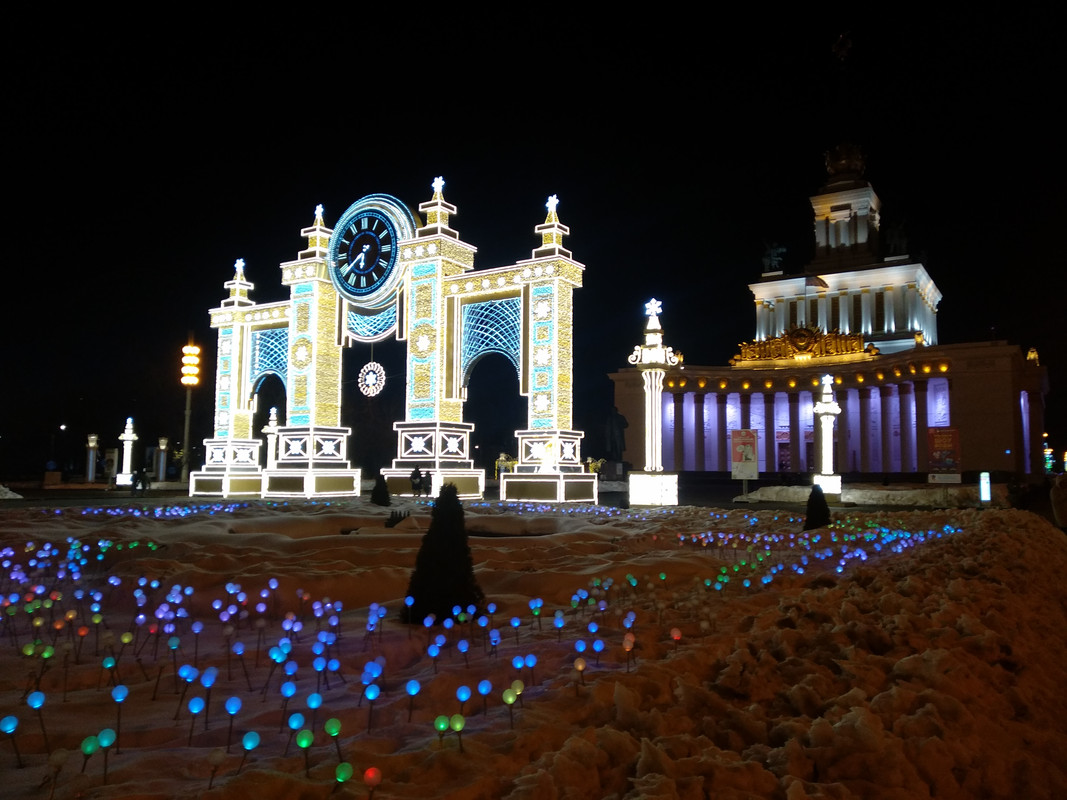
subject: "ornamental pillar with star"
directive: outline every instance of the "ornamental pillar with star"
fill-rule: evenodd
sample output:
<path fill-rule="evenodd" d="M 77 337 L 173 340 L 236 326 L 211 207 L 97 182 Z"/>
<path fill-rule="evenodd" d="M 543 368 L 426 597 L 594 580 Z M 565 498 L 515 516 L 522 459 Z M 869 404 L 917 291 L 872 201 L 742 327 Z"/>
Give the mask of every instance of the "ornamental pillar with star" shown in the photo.
<path fill-rule="evenodd" d="M 680 361 L 671 348 L 664 346 L 663 331 L 659 319 L 662 309 L 661 302 L 653 298 L 644 305 L 647 318 L 644 344 L 635 346 L 634 350 L 628 358 L 628 362 L 638 367 L 642 375 L 644 390 L 644 470 L 640 472 L 631 472 L 629 477 L 630 503 L 640 505 L 677 505 L 677 473 L 664 473 L 662 461 L 662 438 L 661 413 L 664 378 L 667 366 L 676 366 Z"/>
<path fill-rule="evenodd" d="M 841 408 L 834 398 L 832 390 L 833 377 L 828 374 L 821 378 L 823 389 L 819 401 L 814 404 L 813 411 L 818 423 L 819 471 L 814 477 L 814 483 L 821 487 L 828 500 L 836 501 L 840 499 L 842 481 L 840 474 L 835 474 L 833 469 L 834 453 L 834 441 L 833 432 L 835 419 L 841 412 Z"/>

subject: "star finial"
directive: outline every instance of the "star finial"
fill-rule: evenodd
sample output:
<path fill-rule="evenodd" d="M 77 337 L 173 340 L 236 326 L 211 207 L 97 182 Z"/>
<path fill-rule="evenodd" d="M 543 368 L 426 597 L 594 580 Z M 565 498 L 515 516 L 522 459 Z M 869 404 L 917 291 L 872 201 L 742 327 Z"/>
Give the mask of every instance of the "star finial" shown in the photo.
<path fill-rule="evenodd" d="M 245 279 L 244 272 L 245 262 L 243 258 L 238 258 L 235 262 L 234 266 L 235 270 L 235 280 L 240 281 L 244 281 Z"/>
<path fill-rule="evenodd" d="M 646 316 L 657 316 L 661 313 L 662 307 L 661 302 L 653 298 L 645 304 L 645 310 Z"/>
<path fill-rule="evenodd" d="M 441 193 L 445 182 L 442 176 L 436 176 L 432 182 L 432 187 L 435 194 Z"/>
<path fill-rule="evenodd" d="M 550 215 L 554 213 L 559 202 L 557 195 L 553 195 L 549 196 L 546 203 L 546 207 Z"/>

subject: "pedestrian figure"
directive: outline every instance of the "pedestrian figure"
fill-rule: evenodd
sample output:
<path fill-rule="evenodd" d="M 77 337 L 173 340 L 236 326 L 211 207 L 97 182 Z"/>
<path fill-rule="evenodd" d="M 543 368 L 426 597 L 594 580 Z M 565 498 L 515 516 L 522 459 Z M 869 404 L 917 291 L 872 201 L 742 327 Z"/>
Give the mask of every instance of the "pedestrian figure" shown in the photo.
<path fill-rule="evenodd" d="M 131 484 L 131 496 L 145 496 L 149 486 L 149 482 L 145 468 L 143 466 L 133 474 Z"/>

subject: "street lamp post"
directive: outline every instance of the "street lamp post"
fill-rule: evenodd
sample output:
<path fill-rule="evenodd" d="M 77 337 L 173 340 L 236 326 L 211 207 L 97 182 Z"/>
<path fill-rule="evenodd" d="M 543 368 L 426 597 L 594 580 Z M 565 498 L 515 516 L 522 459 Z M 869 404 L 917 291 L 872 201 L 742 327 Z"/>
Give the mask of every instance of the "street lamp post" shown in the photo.
<path fill-rule="evenodd" d="M 181 382 L 186 388 L 186 400 L 183 439 L 182 440 L 183 453 L 181 475 L 181 480 L 184 484 L 188 482 L 190 447 L 189 443 L 190 431 L 191 407 L 192 388 L 199 384 L 199 360 L 200 348 L 191 343 L 182 348 Z"/>

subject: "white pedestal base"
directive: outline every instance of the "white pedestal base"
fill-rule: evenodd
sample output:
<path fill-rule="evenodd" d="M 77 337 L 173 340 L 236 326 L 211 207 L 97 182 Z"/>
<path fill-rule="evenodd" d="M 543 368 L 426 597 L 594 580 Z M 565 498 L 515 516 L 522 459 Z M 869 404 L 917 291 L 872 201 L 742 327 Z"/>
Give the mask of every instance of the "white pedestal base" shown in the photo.
<path fill-rule="evenodd" d="M 842 479 L 840 475 L 834 474 L 825 475 L 823 474 L 814 474 L 813 484 L 820 486 L 823 490 L 824 494 L 834 494 L 841 495 Z"/>
<path fill-rule="evenodd" d="M 263 498 L 303 497 L 308 499 L 320 497 L 358 497 L 361 489 L 361 469 L 274 469 L 263 472 L 262 493 Z"/>
<path fill-rule="evenodd" d="M 630 472 L 629 477 L 629 501 L 631 505 L 666 506 L 678 506 L 678 477 L 676 473 L 653 472 Z"/>
<path fill-rule="evenodd" d="M 594 473 L 555 473 L 508 472 L 500 474 L 500 501 L 558 502 L 578 502 L 598 504 L 598 476 Z"/>
<path fill-rule="evenodd" d="M 842 479 L 840 475 L 834 474 L 814 474 L 813 483 L 821 487 L 824 495 L 828 501 L 839 502 L 842 489 Z"/>
<path fill-rule="evenodd" d="M 260 497 L 262 489 L 262 473 L 259 464 L 259 451 L 263 443 L 256 439 L 236 439 L 219 438 L 204 440 L 207 456 L 203 470 L 191 472 L 189 476 L 189 496 L 250 497 Z"/>
<path fill-rule="evenodd" d="M 459 499 L 481 499 L 484 495 L 485 474 L 484 470 L 469 468 L 451 468 L 429 469 L 421 469 L 424 482 L 428 477 L 432 483 L 428 496 L 437 497 L 443 484 L 452 484 L 456 486 Z M 394 468 L 383 468 L 380 473 L 385 477 L 390 495 L 413 496 L 410 477 L 412 469 Z M 428 495 L 424 490 L 423 495 Z"/>

